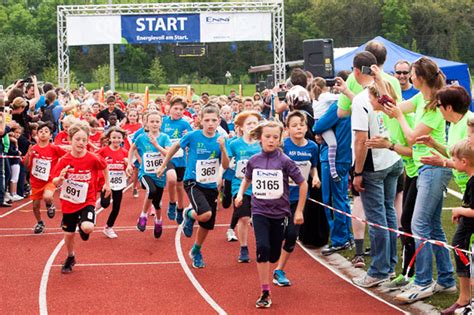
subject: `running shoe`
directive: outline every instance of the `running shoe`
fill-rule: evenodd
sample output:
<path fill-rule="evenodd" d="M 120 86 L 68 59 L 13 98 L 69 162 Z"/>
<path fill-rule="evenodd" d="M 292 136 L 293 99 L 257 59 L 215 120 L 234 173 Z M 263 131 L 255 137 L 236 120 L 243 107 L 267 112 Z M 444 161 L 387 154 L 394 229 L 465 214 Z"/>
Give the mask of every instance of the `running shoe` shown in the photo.
<path fill-rule="evenodd" d="M 321 252 L 324 256 L 328 256 L 339 251 L 340 251 L 352 248 L 351 247 L 351 245 L 350 241 L 349 241 L 344 244 L 340 246 L 329 246 L 322 249 Z"/>
<path fill-rule="evenodd" d="M 44 223 L 40 222 L 38 222 L 34 227 L 34 234 L 40 234 L 44 232 L 45 227 Z"/>
<path fill-rule="evenodd" d="M 463 315 L 473 315 L 473 307 L 471 305 L 467 305 L 464 309 L 462 313 L 460 314 Z"/>
<path fill-rule="evenodd" d="M 393 291 L 398 290 L 407 285 L 415 278 L 413 277 L 409 279 L 406 279 L 404 275 L 401 274 L 392 280 L 388 282 L 386 282 L 381 285 L 381 289 L 385 292 L 389 292 Z"/>
<path fill-rule="evenodd" d="M 356 285 L 365 288 L 370 288 L 378 285 L 384 282 L 389 280 L 389 278 L 376 278 L 372 277 L 367 274 L 364 275 L 356 278 L 352 278 L 352 282 Z"/>
<path fill-rule="evenodd" d="M 76 263 L 75 258 L 75 256 L 70 257 L 69 255 L 63 264 L 61 272 L 64 274 L 67 274 L 72 272 L 73 271 L 72 268 Z"/>
<path fill-rule="evenodd" d="M 47 215 L 50 219 L 54 218 L 56 210 L 55 205 L 53 204 L 47 208 Z"/>
<path fill-rule="evenodd" d="M 80 236 L 83 241 L 87 241 L 89 238 L 90 234 L 85 233 L 81 228 L 81 224 L 79 224 L 78 227 L 78 231 Z"/>
<path fill-rule="evenodd" d="M 138 198 L 139 196 L 138 190 L 135 188 L 133 188 L 133 196 L 134 198 Z"/>
<path fill-rule="evenodd" d="M 425 286 L 421 286 L 417 285 L 414 283 L 410 284 L 406 287 L 405 291 L 402 292 L 396 296 L 396 299 L 402 302 L 408 303 L 412 303 L 419 300 L 432 296 L 434 294 L 433 289 L 434 285 L 430 284 Z"/>
<path fill-rule="evenodd" d="M 163 225 L 162 220 L 156 221 L 155 219 L 154 226 L 154 236 L 157 240 L 158 239 L 161 237 L 163 229 Z"/>
<path fill-rule="evenodd" d="M 238 258 L 238 262 L 241 263 L 249 263 L 250 261 L 249 252 L 247 247 L 241 247 L 240 250 L 240 254 Z"/>
<path fill-rule="evenodd" d="M 465 310 L 465 309 L 470 306 L 469 303 L 465 305 L 461 305 L 456 302 L 448 308 L 445 309 L 440 312 L 441 315 L 452 315 L 458 313 L 459 315 L 459 311 L 463 311 L 463 315 Z"/>
<path fill-rule="evenodd" d="M 103 232 L 108 238 L 113 239 L 118 237 L 118 236 L 115 232 L 112 227 L 106 227 L 108 226 L 104 227 Z"/>
<path fill-rule="evenodd" d="M 226 232 L 227 241 L 229 242 L 233 242 L 238 241 L 238 239 L 233 229 L 228 229 Z"/>
<path fill-rule="evenodd" d="M 433 293 L 442 293 L 453 294 L 457 293 L 457 289 L 456 285 L 450 286 L 451 287 L 446 287 L 442 285 L 437 282 L 434 282 L 433 287 Z"/>
<path fill-rule="evenodd" d="M 366 266 L 364 258 L 362 255 L 355 255 L 351 262 L 354 267 L 357 268 L 364 268 Z"/>
<path fill-rule="evenodd" d="M 205 266 L 202 255 L 201 251 L 196 252 L 198 253 L 193 253 L 193 252 L 192 248 L 189 253 L 189 256 L 192 260 L 192 266 L 195 268 L 204 268 Z"/>
<path fill-rule="evenodd" d="M 137 229 L 142 232 L 144 232 L 146 228 L 147 222 L 147 217 L 145 216 L 140 216 L 137 223 Z"/>
<path fill-rule="evenodd" d="M 193 227 L 195 220 L 190 218 L 189 217 L 189 212 L 192 211 L 192 207 L 191 209 L 186 209 L 184 212 L 183 231 L 184 235 L 189 238 L 192 236 L 193 232 Z"/>
<path fill-rule="evenodd" d="M 276 269 L 273 273 L 273 283 L 281 287 L 287 286 L 291 286 L 291 283 L 287 277 L 286 278 L 286 274 L 283 270 Z"/>
<path fill-rule="evenodd" d="M 169 220 L 174 221 L 176 218 L 176 210 L 177 206 L 175 202 L 175 204 L 171 204 L 171 202 L 168 207 L 167 213 Z"/>
<path fill-rule="evenodd" d="M 16 194 L 14 194 L 11 199 L 13 202 L 20 201 L 24 199 L 25 198 Z"/>
<path fill-rule="evenodd" d="M 183 217 L 183 212 L 185 211 L 181 210 L 181 211 L 178 210 L 176 214 L 176 221 L 178 225 L 182 225 L 180 224 L 182 223 L 184 218 Z"/>
<path fill-rule="evenodd" d="M 271 300 L 269 291 L 263 291 L 262 293 L 256 302 L 256 307 L 259 308 L 268 308 L 271 306 L 272 302 Z"/>

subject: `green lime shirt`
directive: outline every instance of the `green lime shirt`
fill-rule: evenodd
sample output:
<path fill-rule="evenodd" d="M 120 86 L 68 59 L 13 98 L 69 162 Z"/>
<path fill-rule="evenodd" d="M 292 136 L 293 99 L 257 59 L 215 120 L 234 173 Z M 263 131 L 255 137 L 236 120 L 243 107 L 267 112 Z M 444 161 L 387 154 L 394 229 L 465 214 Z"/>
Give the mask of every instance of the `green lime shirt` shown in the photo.
<path fill-rule="evenodd" d="M 468 130 L 467 123 L 468 119 L 473 116 L 472 112 L 468 111 L 461 119 L 461 120 L 456 123 L 451 123 L 449 128 L 448 135 L 448 154 L 451 147 L 455 144 L 461 140 L 467 139 L 468 134 Z M 453 169 L 453 174 L 454 180 L 460 189 L 463 194 L 464 194 L 469 177 L 467 173 L 457 171 L 456 169 Z"/>
<path fill-rule="evenodd" d="M 445 138 L 446 134 L 445 129 L 445 121 L 438 107 L 434 110 L 425 110 L 425 108 L 428 103 L 423 97 L 423 95 L 421 92 L 413 96 L 409 101 L 415 105 L 415 120 L 414 122 L 415 128 L 421 123 L 432 129 L 430 134 L 435 141 L 443 145 L 446 143 Z M 423 144 L 416 144 L 416 143 L 412 146 L 413 152 L 413 157 L 415 164 L 417 168 L 421 167 L 424 164 L 419 160 L 423 157 L 432 156 L 431 152 L 433 149 Z"/>

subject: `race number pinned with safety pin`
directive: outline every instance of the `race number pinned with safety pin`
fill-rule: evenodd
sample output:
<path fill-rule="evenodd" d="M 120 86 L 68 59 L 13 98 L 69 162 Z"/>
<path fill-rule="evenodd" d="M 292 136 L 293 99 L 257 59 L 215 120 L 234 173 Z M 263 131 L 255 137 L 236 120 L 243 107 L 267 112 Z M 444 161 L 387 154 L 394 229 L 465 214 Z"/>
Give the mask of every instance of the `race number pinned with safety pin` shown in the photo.
<path fill-rule="evenodd" d="M 116 191 L 121 190 L 125 188 L 126 186 L 126 176 L 125 171 L 121 170 L 110 170 L 109 173 L 110 189 Z"/>
<path fill-rule="evenodd" d="M 80 204 L 85 202 L 87 194 L 89 184 L 84 182 L 79 182 L 71 180 L 65 180 L 61 188 L 60 199 L 68 201 L 75 204 Z"/>
<path fill-rule="evenodd" d="M 163 164 L 163 156 L 158 152 L 149 152 L 144 154 L 143 162 L 144 164 L 144 169 L 145 173 L 156 173 L 157 169 Z"/>
<path fill-rule="evenodd" d="M 246 167 L 248 160 L 239 160 L 237 163 L 237 165 L 235 175 L 238 179 L 243 179 L 245 175 L 246 169 Z"/>
<path fill-rule="evenodd" d="M 254 169 L 252 173 L 252 191 L 254 196 L 258 199 L 278 199 L 282 196 L 284 191 L 283 186 L 283 174 L 281 170 Z"/>
<path fill-rule="evenodd" d="M 295 161 L 295 163 L 299 169 L 306 181 L 308 180 L 311 168 L 311 162 L 309 161 Z M 292 186 L 298 186 L 290 177 L 289 180 L 289 185 Z"/>
<path fill-rule="evenodd" d="M 212 159 L 208 160 L 198 160 L 196 163 L 196 181 L 200 183 L 216 183 L 218 180 L 218 176 L 219 160 L 217 159 Z"/>
<path fill-rule="evenodd" d="M 48 181 L 51 169 L 51 161 L 49 160 L 34 158 L 33 161 L 32 166 L 32 170 L 31 174 L 35 177 L 43 181 Z"/>

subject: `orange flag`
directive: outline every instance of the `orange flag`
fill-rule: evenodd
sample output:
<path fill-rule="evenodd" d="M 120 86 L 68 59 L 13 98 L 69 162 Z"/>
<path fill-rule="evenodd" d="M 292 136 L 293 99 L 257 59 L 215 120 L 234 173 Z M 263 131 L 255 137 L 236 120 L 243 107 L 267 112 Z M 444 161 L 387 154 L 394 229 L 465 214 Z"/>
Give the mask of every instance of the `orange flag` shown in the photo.
<path fill-rule="evenodd" d="M 99 102 L 103 104 L 104 104 L 105 100 L 104 89 L 102 86 L 99 93 Z"/>
<path fill-rule="evenodd" d="M 143 106 L 144 111 L 146 110 L 149 102 L 149 89 L 147 85 L 145 88 L 145 93 L 143 103 L 144 103 Z"/>

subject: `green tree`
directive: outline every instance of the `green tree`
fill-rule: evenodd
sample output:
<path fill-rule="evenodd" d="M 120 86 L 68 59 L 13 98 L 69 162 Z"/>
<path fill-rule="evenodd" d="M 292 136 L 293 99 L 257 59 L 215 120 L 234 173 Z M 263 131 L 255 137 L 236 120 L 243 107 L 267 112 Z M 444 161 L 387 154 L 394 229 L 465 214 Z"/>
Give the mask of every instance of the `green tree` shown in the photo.
<path fill-rule="evenodd" d="M 408 2 L 405 0 L 386 0 L 382 6 L 382 13 L 383 17 L 382 28 L 382 33 L 386 38 L 399 44 L 408 44 L 405 42 L 406 38 L 409 24 L 410 24 L 410 18 L 408 6 Z"/>
<path fill-rule="evenodd" d="M 95 81 L 100 85 L 98 86 L 103 86 L 110 83 L 110 68 L 109 64 L 102 64 L 104 65 L 99 65 L 95 70 L 94 69 L 92 74 L 94 81 Z M 115 73 L 115 81 L 119 81 L 118 73 Z"/>
<path fill-rule="evenodd" d="M 165 70 L 160 61 L 159 57 L 155 57 L 152 62 L 149 69 L 149 73 L 148 75 L 151 81 L 154 85 L 157 90 L 161 84 L 164 83 L 166 76 Z"/>

